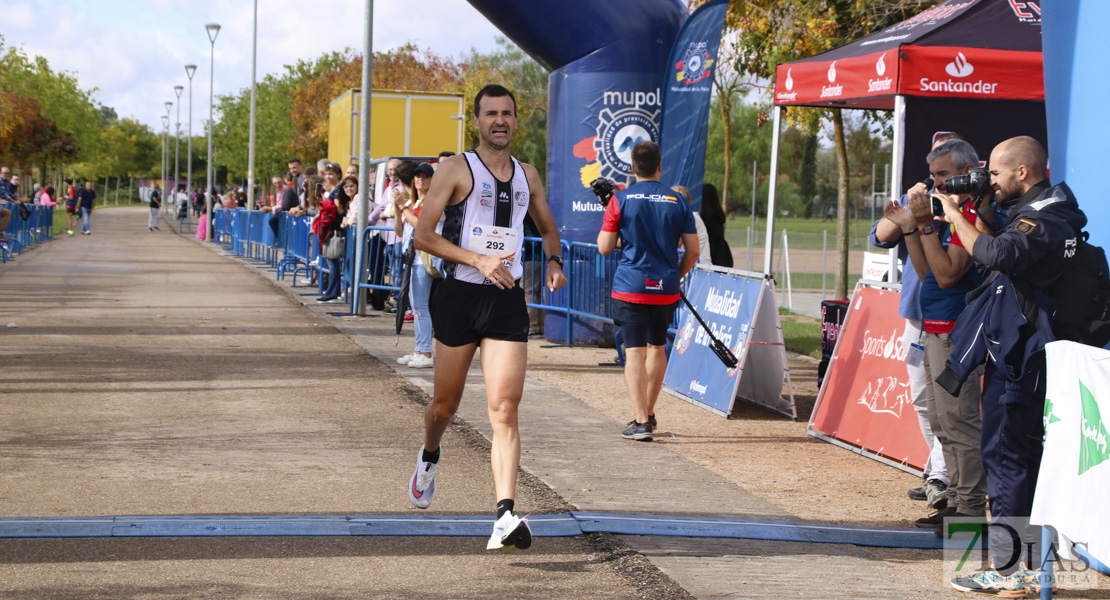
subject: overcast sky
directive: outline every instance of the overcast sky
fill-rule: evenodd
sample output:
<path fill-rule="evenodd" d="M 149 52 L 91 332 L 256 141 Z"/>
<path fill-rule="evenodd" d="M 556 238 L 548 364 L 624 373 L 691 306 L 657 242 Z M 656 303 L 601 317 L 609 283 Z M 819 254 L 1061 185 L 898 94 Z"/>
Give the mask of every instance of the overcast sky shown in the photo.
<path fill-rule="evenodd" d="M 253 6 L 249 0 L 3 0 L 0 10 L 0 31 L 6 46 L 22 47 L 27 54 L 46 57 L 52 69 L 73 72 L 84 89 L 98 88 L 93 98 L 102 105 L 114 107 L 120 117 L 134 117 L 158 130 L 166 101 L 175 100 L 173 86 L 183 85 L 181 120 L 184 130 L 188 119 L 189 83 L 183 65 L 192 63 L 198 66 L 193 82 L 193 133 L 199 135 L 208 110 L 211 47 L 204 25 L 215 21 L 222 26 L 215 43 L 214 94 L 234 93 L 251 85 Z M 358 0 L 340 0 L 324 3 L 299 0 L 258 0 L 258 79 L 300 59 L 311 60 L 329 51 L 351 47 L 362 53 L 365 3 Z M 454 59 L 474 48 L 484 52 L 494 48 L 498 30 L 464 0 L 434 0 L 430 2 L 395 0 L 374 0 L 374 51 L 392 49 L 408 41 Z"/>

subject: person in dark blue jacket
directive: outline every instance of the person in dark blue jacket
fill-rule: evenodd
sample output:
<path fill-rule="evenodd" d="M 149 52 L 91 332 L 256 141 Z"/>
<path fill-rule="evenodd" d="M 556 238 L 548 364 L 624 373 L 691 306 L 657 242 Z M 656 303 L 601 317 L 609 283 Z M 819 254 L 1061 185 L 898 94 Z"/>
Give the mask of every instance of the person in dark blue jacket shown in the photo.
<path fill-rule="evenodd" d="M 1052 305 L 1046 300 L 1059 276 L 1065 271 L 1086 218 L 1065 183 L 1051 186 L 1047 178 L 1047 153 L 1040 143 L 1029 137 L 1015 137 L 996 145 L 990 157 L 991 180 L 999 202 L 1008 214 L 1009 222 L 998 236 L 982 235 L 961 213 L 957 205 L 944 199 L 945 220 L 953 226 L 976 263 L 1008 277 L 992 276 L 991 287 L 984 292 L 1008 301 L 994 303 L 1007 314 L 985 314 L 979 306 L 960 317 L 961 330 L 976 331 L 990 329 L 991 323 L 1010 322 L 1017 335 L 1005 340 L 1010 352 L 987 360 L 982 395 L 982 448 L 991 515 L 990 548 L 993 568 L 973 576 L 953 579 L 952 585 L 961 591 L 980 592 L 998 588 L 1034 590 L 1022 558 L 1039 559 L 1036 552 L 1027 557 L 1006 528 L 993 525 L 1030 517 L 1043 446 L 1043 419 L 1046 371 L 1043 341 L 1052 341 L 1051 332 L 1043 331 Z M 1039 539 L 1040 535 L 1034 528 L 1017 527 L 1025 544 Z M 1003 297 L 1010 282 L 1016 296 L 1012 299 Z M 954 351 L 948 366 L 961 359 Z M 969 340 L 957 339 L 957 346 L 964 346 Z"/>

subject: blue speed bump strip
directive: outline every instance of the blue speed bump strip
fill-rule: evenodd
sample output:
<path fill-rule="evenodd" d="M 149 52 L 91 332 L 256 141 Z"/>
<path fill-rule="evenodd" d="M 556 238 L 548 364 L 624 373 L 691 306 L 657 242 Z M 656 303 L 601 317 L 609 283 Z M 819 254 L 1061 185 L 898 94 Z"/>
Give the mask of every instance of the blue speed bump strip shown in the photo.
<path fill-rule="evenodd" d="M 489 535 L 494 521 L 492 516 L 447 516 L 425 515 L 304 516 L 292 515 L 253 516 L 197 516 L 44 517 L 0 518 L 0 538 L 186 537 L 269 536 L 423 536 L 484 537 Z M 728 538 L 819 543 L 835 543 L 879 547 L 928 549 L 942 549 L 941 541 L 930 530 L 849 526 L 796 522 L 571 512 L 562 514 L 529 516 L 528 521 L 535 537 L 562 537 L 601 532 L 617 534 L 703 538 Z"/>

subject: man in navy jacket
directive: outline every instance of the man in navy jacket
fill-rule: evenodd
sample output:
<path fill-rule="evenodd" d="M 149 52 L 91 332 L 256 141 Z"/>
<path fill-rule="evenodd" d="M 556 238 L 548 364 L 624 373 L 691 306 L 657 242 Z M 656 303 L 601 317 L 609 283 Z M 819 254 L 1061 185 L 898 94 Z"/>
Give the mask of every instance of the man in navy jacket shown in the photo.
<path fill-rule="evenodd" d="M 1064 183 L 1050 187 L 1046 174 L 1047 153 L 1036 139 L 1016 136 L 995 146 L 990 158 L 991 180 L 999 202 L 1009 215 L 1007 226 L 998 236 L 981 235 L 953 203 L 942 199 L 946 221 L 952 224 L 975 262 L 1014 281 L 1017 289 L 1026 288 L 1027 297 L 1017 299 L 1016 306 L 1034 311 L 1030 324 L 1018 329 L 1019 338 L 1010 345 L 1023 348 L 1024 356 L 1017 371 L 987 360 L 982 395 L 982 448 L 992 523 L 990 541 L 993 569 L 968 577 L 957 578 L 951 583 L 959 590 L 973 592 L 1024 585 L 1030 591 L 1029 572 L 1019 561 L 1023 557 L 1006 528 L 992 526 L 1004 519 L 1030 517 L 1043 446 L 1043 419 L 1046 374 L 1043 345 L 1025 343 L 1027 339 L 1042 333 L 1034 323 L 1046 323 L 1043 313 L 1048 307 L 1038 300 L 1048 294 L 1072 257 L 1078 236 L 1088 221 Z M 1024 542 L 1033 542 L 1040 534 L 1031 528 L 1018 528 Z"/>

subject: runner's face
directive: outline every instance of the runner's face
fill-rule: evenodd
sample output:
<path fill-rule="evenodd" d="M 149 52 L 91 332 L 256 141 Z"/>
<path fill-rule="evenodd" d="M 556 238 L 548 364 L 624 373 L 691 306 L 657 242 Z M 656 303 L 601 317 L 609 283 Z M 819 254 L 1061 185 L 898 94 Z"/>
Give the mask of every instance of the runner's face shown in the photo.
<path fill-rule="evenodd" d="M 517 123 L 514 103 L 511 97 L 507 96 L 496 97 L 484 96 L 480 100 L 478 114 L 474 116 L 474 126 L 478 129 L 481 142 L 494 149 L 500 150 L 507 149 L 511 142 Z"/>

